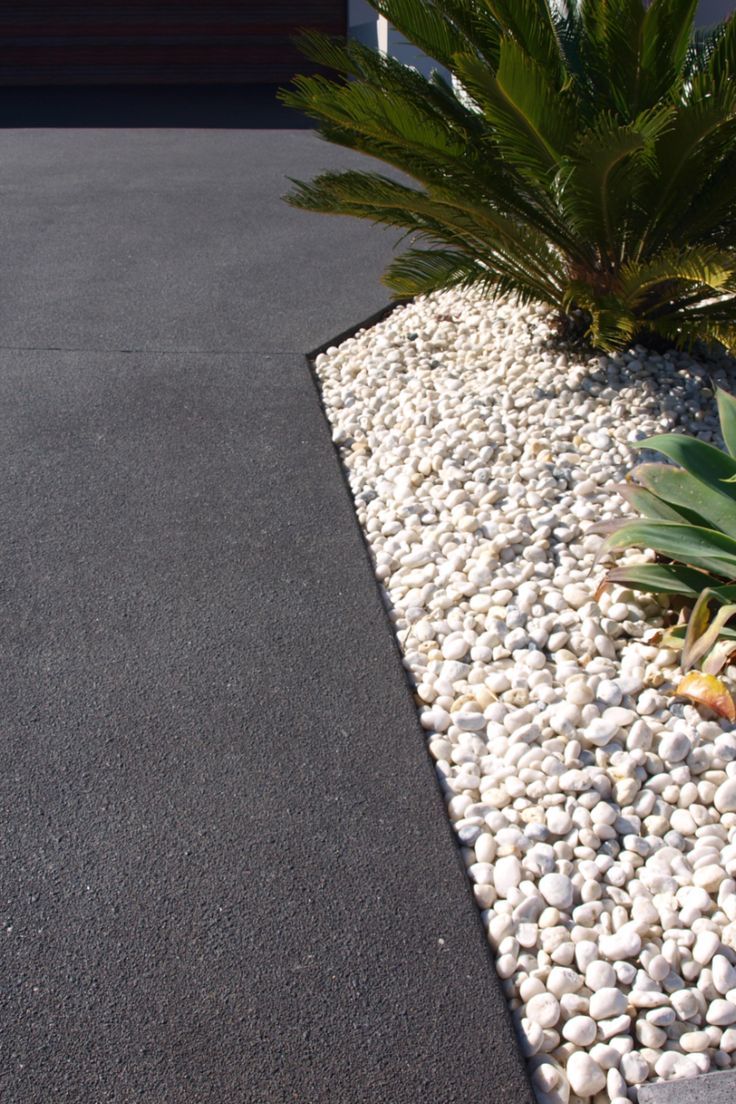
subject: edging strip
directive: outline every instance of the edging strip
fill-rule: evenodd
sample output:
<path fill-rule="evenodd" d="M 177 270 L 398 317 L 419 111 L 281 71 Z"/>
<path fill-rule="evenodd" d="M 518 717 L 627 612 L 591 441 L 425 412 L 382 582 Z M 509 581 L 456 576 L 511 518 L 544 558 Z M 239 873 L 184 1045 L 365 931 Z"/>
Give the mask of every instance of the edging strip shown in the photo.
<path fill-rule="evenodd" d="M 732 1104 L 736 1099 L 736 1071 L 731 1070 L 726 1072 L 712 1073 L 690 1079 L 644 1085 L 639 1089 L 638 1104 Z"/>

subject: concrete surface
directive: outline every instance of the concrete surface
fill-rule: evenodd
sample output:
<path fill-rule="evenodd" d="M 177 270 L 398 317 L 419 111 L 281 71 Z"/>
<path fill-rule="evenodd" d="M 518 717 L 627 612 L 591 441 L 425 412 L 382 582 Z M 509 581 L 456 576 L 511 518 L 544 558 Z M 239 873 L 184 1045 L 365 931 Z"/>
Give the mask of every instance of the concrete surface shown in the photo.
<path fill-rule="evenodd" d="M 670 1082 L 663 1082 L 640 1087 L 638 1099 L 640 1104 L 733 1104 L 736 1099 L 736 1070 L 709 1074 L 690 1079 Z"/>
<path fill-rule="evenodd" d="M 305 175 L 352 160 L 304 130 L 80 129 L 13 128 L 0 132 L 0 236 L 4 277 L 0 308 L 0 613 L 3 645 L 0 876 L 1 1098 L 4 1104 L 501 1104 L 533 1101 L 497 980 L 424 748 L 413 705 L 303 353 L 386 302 L 376 278 L 389 258 L 391 238 L 363 224 L 306 216 L 279 204 L 285 172 Z"/>

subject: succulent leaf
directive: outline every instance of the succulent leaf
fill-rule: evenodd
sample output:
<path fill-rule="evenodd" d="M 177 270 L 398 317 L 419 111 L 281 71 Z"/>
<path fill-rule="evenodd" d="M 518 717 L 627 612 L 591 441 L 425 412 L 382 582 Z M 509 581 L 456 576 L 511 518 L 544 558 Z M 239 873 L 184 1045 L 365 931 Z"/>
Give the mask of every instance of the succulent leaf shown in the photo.
<path fill-rule="evenodd" d="M 626 586 L 633 590 L 654 593 L 677 595 L 689 598 L 696 598 L 704 586 L 717 586 L 718 580 L 713 576 L 679 564 L 636 564 L 630 566 L 615 568 L 608 572 L 605 582 Z"/>
<path fill-rule="evenodd" d="M 704 705 L 716 700 L 723 716 L 733 705 L 732 698 L 724 699 L 716 676 L 736 652 L 736 631 L 731 624 L 736 614 L 736 458 L 696 439 L 674 434 L 664 434 L 641 441 L 637 447 L 657 449 L 682 466 L 648 462 L 633 469 L 632 480 L 620 491 L 643 517 L 605 525 L 606 538 L 597 556 L 628 546 L 654 550 L 666 562 L 621 566 L 610 571 L 598 591 L 615 582 L 652 593 L 668 594 L 692 605 L 686 623 L 667 628 L 662 638 L 663 646 L 680 649 L 683 672 L 701 663 L 704 682 L 682 680 L 679 690 Z M 724 441 L 736 452 L 736 399 L 718 388 L 717 399 Z M 682 514 L 679 520 L 668 519 L 667 511 Z"/>
<path fill-rule="evenodd" d="M 716 395 L 722 435 L 727 449 L 731 457 L 736 458 L 736 396 L 730 394 L 721 388 L 717 388 Z M 736 474 L 724 482 L 736 481 Z"/>
<path fill-rule="evenodd" d="M 637 467 L 632 474 L 646 489 L 673 509 L 682 508 L 682 517 L 693 524 L 708 528 L 715 528 L 736 538 L 736 500 L 721 489 L 720 485 L 710 485 L 681 468 L 665 464 L 644 464 Z"/>
<path fill-rule="evenodd" d="M 724 493 L 736 501 L 736 484 L 729 485 L 727 481 L 736 475 L 736 459 L 710 445 L 693 438 L 677 434 L 662 434 L 638 442 L 634 447 L 659 451 L 679 465 L 696 478 L 708 485 L 721 487 Z"/>
<path fill-rule="evenodd" d="M 710 603 L 718 599 L 717 592 L 707 589 L 702 592 L 693 608 L 688 624 L 682 655 L 682 668 L 686 671 L 697 663 L 708 653 L 718 640 L 722 629 L 736 612 L 736 604 L 723 604 L 712 617 Z"/>
<path fill-rule="evenodd" d="M 728 580 L 736 578 L 736 540 L 718 531 L 681 523 L 653 520 L 634 520 L 626 522 L 607 538 L 603 545 L 607 551 L 628 547 L 652 548 L 658 553 L 677 562 L 700 568 Z"/>

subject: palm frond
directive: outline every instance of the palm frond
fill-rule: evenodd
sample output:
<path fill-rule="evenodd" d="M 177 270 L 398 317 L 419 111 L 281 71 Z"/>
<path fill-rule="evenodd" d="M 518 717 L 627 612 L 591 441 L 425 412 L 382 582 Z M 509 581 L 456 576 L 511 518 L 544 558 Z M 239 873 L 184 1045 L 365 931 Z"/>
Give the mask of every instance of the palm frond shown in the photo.
<path fill-rule="evenodd" d="M 629 221 L 636 215 L 636 199 L 651 175 L 656 142 L 672 122 L 672 108 L 665 106 L 643 113 L 630 123 L 622 124 L 612 114 L 603 114 L 580 138 L 572 155 L 564 160 L 560 173 L 560 204 L 578 234 L 591 240 L 597 245 L 602 267 L 614 270 L 623 260 L 623 250 L 630 231 Z"/>
<path fill-rule="evenodd" d="M 695 241 L 708 225 L 709 213 L 715 210 L 710 202 L 702 203 L 698 198 L 724 162 L 736 151 L 736 85 L 727 85 L 690 98 L 672 114 L 669 128 L 656 145 L 657 171 L 652 177 L 645 204 L 649 217 L 642 229 L 642 240 L 639 248 L 658 248 L 668 241 L 686 236 Z M 736 178 L 722 180 L 718 188 L 720 204 L 730 196 L 736 198 Z M 703 220 L 697 230 L 692 219 L 693 208 L 702 211 Z"/>
<path fill-rule="evenodd" d="M 389 20 L 395 28 L 430 57 L 451 70 L 453 56 L 460 52 L 479 52 L 489 61 L 494 61 L 498 38 L 498 28 L 491 20 L 481 24 L 470 19 L 467 4 L 438 3 L 434 0 L 368 0 L 374 9 Z"/>
<path fill-rule="evenodd" d="M 736 255 L 723 254 L 712 247 L 680 247 L 672 246 L 646 262 L 627 261 L 622 267 L 619 274 L 619 284 L 623 298 L 630 307 L 641 312 L 641 316 L 646 318 L 655 307 L 678 298 L 684 284 L 691 298 L 719 296 L 730 288 L 736 279 Z"/>
<path fill-rule="evenodd" d="M 519 47 L 546 75 L 548 81 L 560 87 L 564 81 L 565 71 L 564 57 L 561 50 L 554 18 L 548 0 L 482 0 L 482 5 L 489 10 L 501 29 L 501 41 L 512 39 Z"/>
<path fill-rule="evenodd" d="M 705 53 L 699 73 L 708 79 L 714 86 L 719 87 L 736 77 L 736 19 L 732 13 L 724 22 L 711 30 L 710 41 L 710 49 Z"/>
<path fill-rule="evenodd" d="M 461 81 L 481 107 L 503 156 L 519 170 L 524 169 L 535 181 L 546 174 L 553 174 L 575 135 L 575 114 L 565 97 L 550 85 L 542 68 L 526 54 L 518 44 L 509 38 L 502 41 L 498 70 L 494 75 L 478 60 L 466 55 L 458 56 L 455 61 Z"/>
<path fill-rule="evenodd" d="M 680 88 L 684 79 L 688 48 L 693 36 L 693 29 L 698 0 L 652 0 L 646 12 L 642 27 L 639 67 L 640 76 L 637 98 L 633 105 L 636 113 L 652 107 L 658 102 Z"/>

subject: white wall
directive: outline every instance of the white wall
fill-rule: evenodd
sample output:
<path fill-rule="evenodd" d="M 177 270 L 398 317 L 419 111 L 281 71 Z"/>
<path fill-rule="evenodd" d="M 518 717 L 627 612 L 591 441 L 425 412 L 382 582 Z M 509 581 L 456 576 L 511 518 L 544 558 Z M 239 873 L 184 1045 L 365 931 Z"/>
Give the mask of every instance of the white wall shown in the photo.
<path fill-rule="evenodd" d="M 365 44 L 389 54 L 405 64 L 414 66 L 426 75 L 440 67 L 410 43 L 382 18 L 378 16 L 374 9 L 364 0 L 348 0 L 348 16 L 349 34 Z"/>
<path fill-rule="evenodd" d="M 348 0 L 348 18 L 349 36 L 373 48 L 378 48 L 378 16 L 374 9 L 364 0 Z"/>
<path fill-rule="evenodd" d="M 730 0 L 700 0 L 697 16 L 697 23 L 702 26 L 707 26 L 721 21 L 734 11 L 734 3 Z"/>

